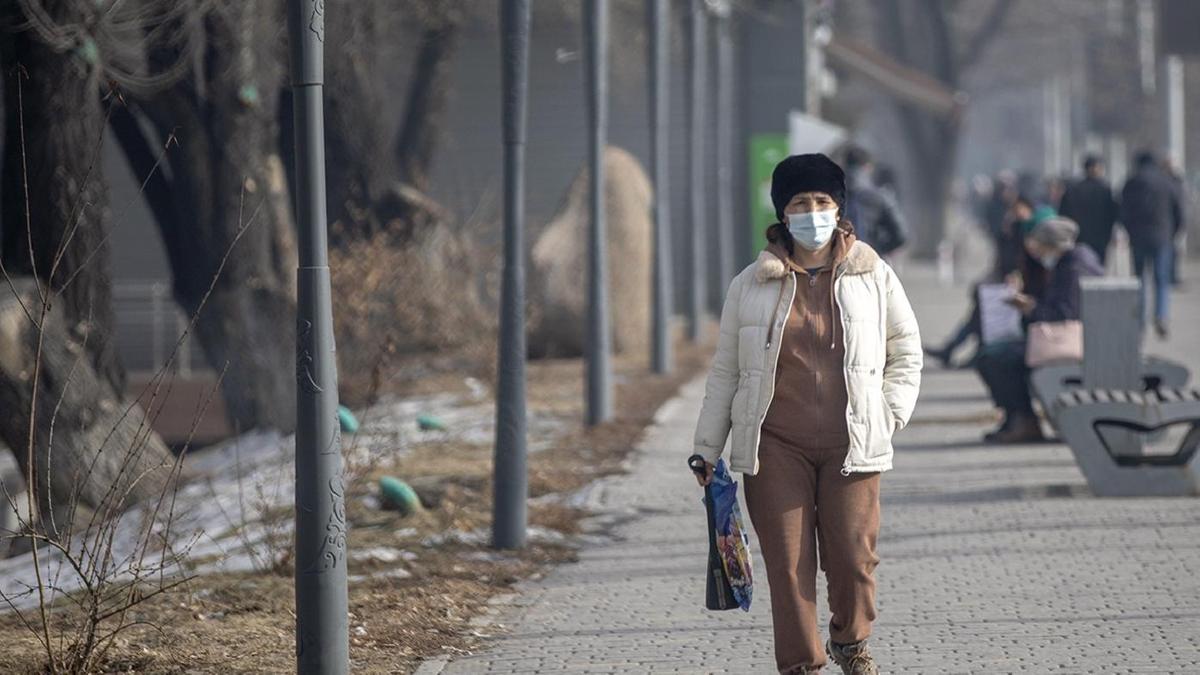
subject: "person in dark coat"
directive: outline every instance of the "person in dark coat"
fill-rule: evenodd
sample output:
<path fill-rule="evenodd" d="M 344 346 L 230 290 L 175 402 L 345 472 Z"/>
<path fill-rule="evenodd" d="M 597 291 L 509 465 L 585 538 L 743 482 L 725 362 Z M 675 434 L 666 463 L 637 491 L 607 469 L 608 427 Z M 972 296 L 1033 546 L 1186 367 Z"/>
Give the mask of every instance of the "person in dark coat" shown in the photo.
<path fill-rule="evenodd" d="M 1181 206 L 1179 216 L 1180 223 L 1176 230 L 1177 236 L 1186 226 L 1183 205 L 1187 203 L 1185 186 L 1183 180 L 1183 176 L 1178 167 L 1168 161 L 1163 167 L 1168 176 L 1175 191 L 1177 200 Z M 1186 255 L 1183 238 L 1176 236 L 1172 248 L 1172 261 L 1170 275 L 1172 286 L 1179 289 L 1182 285 L 1179 262 L 1180 257 Z"/>
<path fill-rule="evenodd" d="M 1140 152 L 1135 159 L 1136 170 L 1123 187 L 1120 213 L 1122 223 L 1129 235 L 1135 273 L 1141 281 L 1142 317 L 1144 322 L 1148 309 L 1145 274 L 1148 270 L 1152 277 L 1155 291 L 1154 314 L 1156 332 L 1164 339 L 1168 333 L 1170 292 L 1174 241 L 1183 223 L 1181 199 L 1179 193 L 1168 175 L 1159 165 L 1152 153 Z"/>
<path fill-rule="evenodd" d="M 881 189 L 876 185 L 873 160 L 866 150 L 857 146 L 850 146 L 846 151 L 846 169 L 847 189 L 846 218 L 855 225 L 856 236 L 873 247 L 881 255 L 888 256 L 904 245 L 908 238 L 907 223 L 892 193 Z"/>
<path fill-rule="evenodd" d="M 1011 210 L 1021 196 L 1017 189 L 1015 174 L 1008 169 L 997 173 L 991 198 L 984 210 L 984 218 L 989 233 L 993 241 L 999 241 L 1002 235 Z"/>
<path fill-rule="evenodd" d="M 1024 237 L 1024 247 L 1028 257 L 1037 268 L 1026 271 L 1021 290 L 1013 294 L 1010 302 L 1022 312 L 1025 324 L 1079 320 L 1081 300 L 1080 278 L 1103 275 L 1104 270 L 1096 253 L 1085 244 L 1076 244 L 1079 227 L 1072 221 L 1061 217 L 1051 217 L 1037 223 Z M 1026 343 L 1022 340 L 991 346 L 976 359 L 976 367 L 997 406 L 1003 409 L 1005 417 L 1000 428 L 986 435 L 984 441 L 991 443 L 1022 443 L 1042 441 L 1043 437 L 1033 408 L 1028 379 L 1030 371 L 1025 362 Z"/>
<path fill-rule="evenodd" d="M 1067 189 L 1062 198 L 1059 210 L 1060 214 L 1075 221 L 1080 227 L 1079 242 L 1087 245 L 1098 254 L 1101 264 L 1105 262 L 1115 223 L 1118 216 L 1118 206 L 1111 189 L 1105 178 L 1105 165 L 1099 157 L 1088 155 L 1083 164 L 1084 178 Z"/>

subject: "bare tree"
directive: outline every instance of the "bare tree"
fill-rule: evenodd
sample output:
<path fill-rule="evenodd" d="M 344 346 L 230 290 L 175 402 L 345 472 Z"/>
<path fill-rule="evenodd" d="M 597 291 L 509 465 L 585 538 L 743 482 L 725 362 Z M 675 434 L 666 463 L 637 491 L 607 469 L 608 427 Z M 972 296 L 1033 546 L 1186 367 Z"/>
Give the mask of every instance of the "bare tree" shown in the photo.
<path fill-rule="evenodd" d="M 878 22 L 879 40 L 897 61 L 926 73 L 953 90 L 960 89 L 964 73 L 976 64 L 999 33 L 1016 0 L 994 0 L 973 34 L 963 35 L 956 31 L 955 12 L 965 11 L 962 2 L 924 2 L 910 3 L 899 0 L 884 0 L 884 21 Z M 918 210 L 917 222 L 928 223 L 928 227 L 917 232 L 916 254 L 926 256 L 932 255 L 945 230 L 946 220 L 945 208 L 954 174 L 961 129 L 961 116 L 935 116 L 909 102 L 895 101 L 905 136 L 921 169 L 916 174 L 917 195 L 912 205 Z"/>
<path fill-rule="evenodd" d="M 3 18 L 3 42 L 5 129 L 2 254 L 8 273 L 37 277 L 61 294 L 69 319 L 93 328 L 89 349 L 90 364 L 118 390 L 124 383 L 124 373 L 118 362 L 112 337 L 114 327 L 108 257 L 109 199 L 98 161 L 106 114 L 101 101 L 102 71 L 83 47 L 78 34 L 90 14 L 73 3 L 59 3 L 43 8 L 30 1 L 28 11 L 11 5 Z"/>
<path fill-rule="evenodd" d="M 115 111 L 111 124 L 126 156 L 139 174 L 151 165 L 161 143 L 178 143 L 179 149 L 170 153 L 165 171 L 153 175 L 144 190 L 172 263 L 175 296 L 186 312 L 193 313 L 218 260 L 252 210 L 260 210 L 257 224 L 243 235 L 199 321 L 196 333 L 213 368 L 229 367 L 222 390 L 235 424 L 242 428 L 262 426 L 291 429 L 295 421 L 292 391 L 295 242 L 292 234 L 287 173 L 292 143 L 290 101 L 286 93 L 280 9 L 277 5 L 224 0 L 182 0 L 191 10 L 168 16 L 144 29 L 146 71 L 152 76 L 186 62 L 191 42 L 199 43 L 186 74 L 168 86 L 134 93 L 131 106 Z M 340 48 L 328 50 L 327 157 L 330 218 L 335 232 L 354 239 L 388 231 L 401 242 L 410 240 L 421 227 L 440 219 L 441 209 L 424 193 L 439 122 L 446 104 L 446 68 L 461 18 L 458 1 L 409 0 L 409 15 L 421 20 L 420 61 L 413 77 L 405 122 L 381 115 L 382 70 L 397 53 L 392 4 L 351 2 L 329 13 L 328 35 Z"/>
<path fill-rule="evenodd" d="M 358 240 L 386 232 L 397 245 L 408 245 L 430 226 L 444 220 L 443 209 L 428 195 L 430 175 L 449 102 L 450 67 L 458 46 L 458 38 L 467 13 L 462 0 L 404 0 L 401 11 L 392 3 L 349 3 L 328 15 L 327 36 L 341 47 L 328 52 L 328 94 L 326 98 L 327 160 L 330 220 L 336 241 Z M 398 59 L 412 62 L 404 103 L 399 114 L 392 114 L 384 95 L 393 86 L 387 76 Z M 411 49 L 395 35 L 413 35 L 415 44 Z M 286 129 L 290 125 L 290 112 L 285 105 L 280 118 Z"/>
<path fill-rule="evenodd" d="M 111 225 L 107 189 L 98 163 L 107 109 L 116 105 L 91 30 L 100 9 L 90 2 L 44 2 L 24 0 L 3 10 L 0 52 L 3 56 L 6 133 L 3 173 L 3 291 L 0 306 L 0 412 L 0 436 L 13 451 L 49 527 L 62 527 L 69 519 L 63 511 L 77 499 L 84 507 L 96 507 L 110 488 L 128 489 L 132 502 L 155 492 L 162 484 L 150 479 L 139 485 L 119 477 L 117 465 L 125 450 L 136 448 L 138 471 L 171 464 L 170 452 L 150 428 L 140 408 L 127 402 L 122 391 L 124 375 L 114 349 L 108 238 Z"/>
<path fill-rule="evenodd" d="M 271 427 L 289 431 L 294 425 L 294 336 L 296 255 L 285 170 L 279 155 L 278 99 L 284 80 L 281 6 L 277 3 L 251 3 L 238 0 L 181 1 L 188 11 L 163 16 L 161 22 L 145 26 L 146 69 L 153 75 L 168 71 L 187 59 L 190 41 L 198 45 L 185 75 L 167 86 L 147 89 L 134 96 L 132 105 L 115 113 L 111 124 L 126 156 L 139 174 L 153 163 L 160 144 L 179 144 L 167 157 L 165 170 L 152 175 L 144 191 L 163 239 L 173 273 L 175 298 L 188 314 L 195 314 L 226 251 L 233 250 L 196 324 L 196 334 L 214 370 L 229 369 L 221 388 L 233 422 L 238 428 Z M 243 228 L 253 212 L 257 218 L 253 227 Z M 188 42 L 170 36 L 188 34 Z"/>
<path fill-rule="evenodd" d="M 460 2 L 435 1 L 422 3 L 420 10 L 420 36 L 417 47 L 404 117 L 398 133 L 394 152 L 400 171 L 400 180 L 423 192 L 429 188 L 429 176 L 438 137 L 442 129 L 449 98 L 448 93 L 449 66 L 457 47 L 463 12 Z"/>

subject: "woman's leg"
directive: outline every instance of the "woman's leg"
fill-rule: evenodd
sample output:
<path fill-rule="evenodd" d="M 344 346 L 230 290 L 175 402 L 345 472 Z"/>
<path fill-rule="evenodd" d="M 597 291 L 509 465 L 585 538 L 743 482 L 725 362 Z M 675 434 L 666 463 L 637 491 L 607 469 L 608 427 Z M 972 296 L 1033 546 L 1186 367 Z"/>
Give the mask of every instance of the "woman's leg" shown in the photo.
<path fill-rule="evenodd" d="M 844 645 L 865 640 L 871 633 L 872 624 L 876 617 L 874 571 L 879 561 L 875 550 L 880 523 L 880 473 L 856 473 L 843 477 L 840 472 L 846 448 L 840 448 L 829 452 L 818 469 L 817 495 L 817 525 L 820 553 L 820 566 L 826 575 L 829 605 L 831 610 L 830 637 L 835 644 Z"/>
<path fill-rule="evenodd" d="M 816 561 L 815 521 L 816 469 L 798 450 L 764 432 L 759 452 L 760 470 L 756 476 L 744 475 L 746 505 L 759 542 L 769 581 L 776 661 L 780 673 L 798 672 L 801 667 L 820 667 L 826 660 L 817 624 L 816 601 Z"/>
<path fill-rule="evenodd" d="M 975 363 L 975 367 L 991 398 L 997 407 L 1004 407 L 1005 395 L 1005 388 L 1004 384 L 1005 378 L 1003 359 L 1001 354 L 995 346 L 989 345 L 978 356 Z"/>
<path fill-rule="evenodd" d="M 1032 412 L 1031 402 L 1028 387 L 1028 369 L 1024 364 L 1025 342 L 1013 342 L 988 346 L 977 361 L 976 367 L 996 405 L 1004 409 L 1007 416 Z"/>

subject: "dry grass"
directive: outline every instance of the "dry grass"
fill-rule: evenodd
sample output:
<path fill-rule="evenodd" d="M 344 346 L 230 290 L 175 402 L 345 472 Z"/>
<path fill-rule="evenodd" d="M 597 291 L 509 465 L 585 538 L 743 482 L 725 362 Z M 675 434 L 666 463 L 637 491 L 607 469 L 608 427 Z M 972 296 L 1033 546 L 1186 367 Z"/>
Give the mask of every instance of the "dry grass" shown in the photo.
<path fill-rule="evenodd" d="M 334 315 L 339 365 L 339 389 L 343 401 L 352 407 L 371 403 L 382 387 L 381 377 L 397 362 L 413 355 L 425 358 L 433 354 L 466 352 L 473 362 L 486 363 L 485 358 L 495 341 L 495 312 L 486 310 L 479 289 L 479 280 L 487 277 L 480 263 L 494 258 L 471 248 L 469 241 L 442 228 L 433 228 L 421 241 L 404 247 L 393 245 L 384 233 L 367 240 L 352 242 L 330 251 L 331 280 L 335 305 Z"/>
<path fill-rule="evenodd" d="M 382 546 L 410 552 L 415 558 L 397 563 L 351 559 L 348 573 L 359 578 L 351 583 L 351 655 L 355 672 L 407 673 L 428 656 L 471 649 L 479 640 L 468 631 L 468 621 L 482 612 L 489 599 L 510 589 L 514 582 L 542 574 L 548 566 L 574 560 L 575 550 L 569 543 L 534 541 L 523 551 L 498 553 L 481 543 L 452 541 L 427 548 L 422 542 L 430 536 L 456 532 L 487 531 L 490 526 L 492 448 L 464 443 L 431 442 L 418 445 L 412 453 L 376 468 L 353 484 L 347 499 L 351 551 Z M 161 627 L 132 630 L 120 637 L 104 667 L 110 672 L 182 673 L 293 672 L 293 601 L 291 579 L 269 574 L 209 575 L 189 582 L 184 590 L 143 603 L 134 619 Z M 659 406 L 703 367 L 712 347 L 679 345 L 676 375 L 664 377 L 647 374 L 644 362 L 623 358 L 617 361 L 617 415 L 614 421 L 591 430 L 575 424 L 529 460 L 530 497 L 572 493 L 595 479 L 617 472 Z M 529 368 L 529 409 L 532 414 L 556 413 L 582 420 L 583 364 L 579 360 L 535 362 Z M 427 361 L 419 367 L 403 358 L 381 377 L 383 393 L 404 395 L 463 390 L 463 360 L 442 356 L 432 371 Z M 440 506 L 405 518 L 394 512 L 369 509 L 361 499 L 374 491 L 374 478 L 383 473 L 403 476 L 415 483 L 436 484 L 441 494 Z M 0 673 L 37 672 L 42 662 L 39 646 L 7 616 L 0 617 L 0 629 L 10 636 L 0 654 Z M 569 535 L 578 532 L 583 513 L 555 500 L 539 500 L 529 508 L 530 524 Z M 411 578 L 372 576 L 398 567 L 409 570 Z"/>

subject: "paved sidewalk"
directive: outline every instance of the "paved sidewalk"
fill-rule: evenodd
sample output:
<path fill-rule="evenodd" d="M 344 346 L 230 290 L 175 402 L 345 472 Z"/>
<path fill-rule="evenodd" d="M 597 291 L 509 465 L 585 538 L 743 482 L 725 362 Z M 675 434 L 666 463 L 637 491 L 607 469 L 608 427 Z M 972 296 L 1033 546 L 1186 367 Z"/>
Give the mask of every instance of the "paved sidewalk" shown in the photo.
<path fill-rule="evenodd" d="M 874 653 L 887 673 L 1200 673 L 1200 499 L 1098 499 L 1091 497 L 1068 449 L 1060 445 L 995 448 L 978 445 L 990 406 L 973 374 L 927 369 L 917 416 L 897 440 L 896 470 L 885 475 Z M 637 453 L 632 474 L 602 486 L 599 503 L 609 518 L 619 519 L 614 541 L 582 550 L 580 563 L 559 567 L 540 581 L 524 584 L 510 606 L 499 608 L 497 626 L 479 654 L 424 665 L 423 672 L 468 673 L 774 673 L 766 576 L 758 559 L 756 599 L 751 612 L 711 613 L 702 608 L 706 538 L 699 490 L 684 465 L 703 388 L 699 379 L 663 408 Z M 940 289 L 918 271 L 906 279 L 927 339 L 938 340 L 963 311 L 962 291 Z M 1200 303 L 1194 293 L 1177 297 L 1177 337 L 1152 351 L 1195 359 Z"/>

